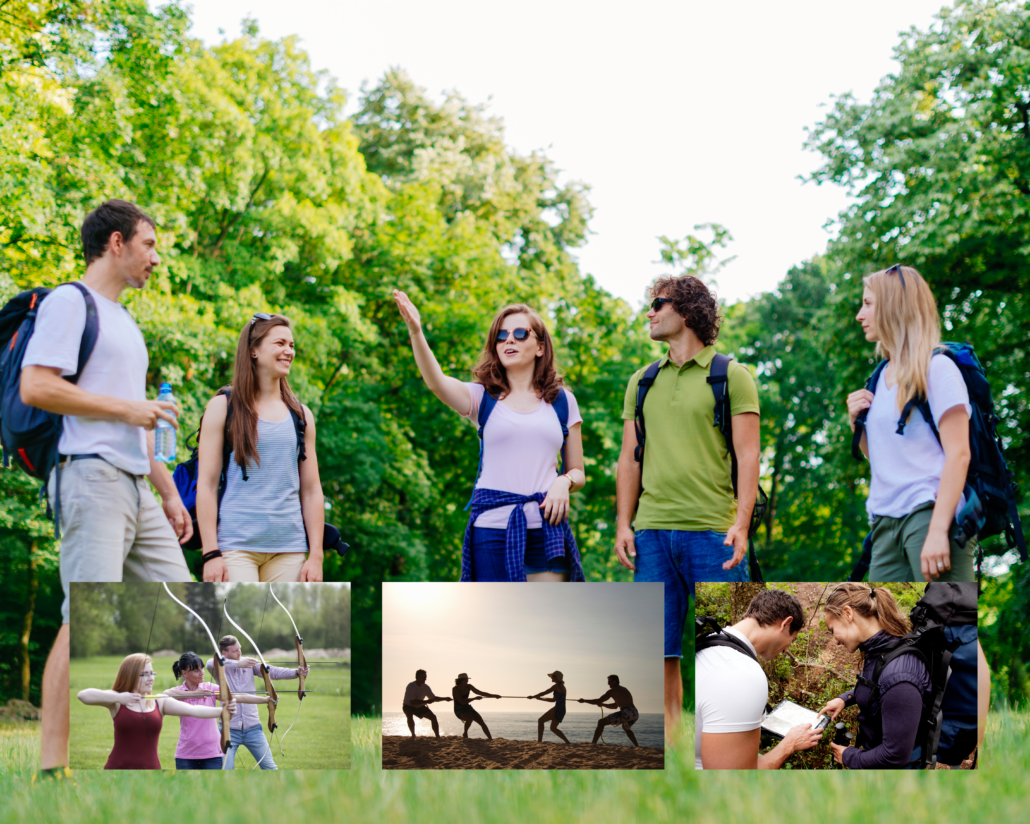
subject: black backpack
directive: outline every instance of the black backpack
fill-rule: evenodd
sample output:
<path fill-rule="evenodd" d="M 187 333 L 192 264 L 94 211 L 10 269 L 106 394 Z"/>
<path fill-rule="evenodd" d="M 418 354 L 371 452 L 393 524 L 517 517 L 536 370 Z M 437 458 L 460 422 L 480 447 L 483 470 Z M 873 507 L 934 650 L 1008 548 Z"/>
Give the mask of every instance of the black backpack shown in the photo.
<path fill-rule="evenodd" d="M 984 552 L 1000 555 L 1012 548 L 1018 548 L 1021 563 L 1028 561 L 1028 552 L 1016 504 L 1017 486 L 1004 458 L 1002 441 L 997 432 L 998 419 L 986 374 L 970 344 L 945 342 L 936 353 L 947 357 L 958 367 L 967 388 L 972 411 L 969 421 L 970 460 L 964 492 L 967 502 L 952 526 L 952 537 L 963 548 L 970 537 L 977 536 L 982 539 L 1005 534 L 1005 543 L 986 548 L 981 544 L 977 562 L 978 580 Z M 900 414 L 896 434 L 903 435 L 911 411 L 918 409 L 940 443 L 940 438 L 927 398 L 912 398 Z M 871 541 L 868 537 L 863 545 L 862 554 L 849 580 L 860 581 L 868 571 L 871 558 Z M 865 460 L 859 446 L 868 414 L 867 408 L 856 417 L 852 445 L 853 456 L 858 460 Z M 866 389 L 874 393 L 881 374 L 889 362 L 885 360 L 879 363 L 866 384 Z"/>
<path fill-rule="evenodd" d="M 728 388 L 728 367 L 732 358 L 717 352 L 713 357 L 707 382 L 711 385 L 714 397 L 714 424 L 724 437 L 731 460 L 731 479 L 734 496 L 737 497 L 737 481 L 738 467 L 732 437 L 730 394 Z M 644 416 L 644 401 L 660 370 L 661 364 L 660 360 L 649 365 L 641 376 L 638 383 L 634 416 L 637 444 L 634 451 L 634 458 L 640 465 L 642 491 L 646 432 Z M 759 483 L 755 504 L 748 528 L 748 559 L 751 582 L 762 582 L 763 578 L 754 547 L 753 538 L 765 516 L 768 504 L 767 495 Z"/>
<path fill-rule="evenodd" d="M 3 467 L 9 467 L 11 460 L 31 476 L 43 482 L 39 497 L 44 495 L 50 472 L 56 468 L 57 474 L 54 512 L 55 538 L 60 538 L 60 472 L 58 445 L 63 429 L 63 416 L 26 405 L 21 401 L 20 384 L 22 365 L 27 345 L 32 336 L 39 306 L 53 290 L 45 287 L 38 287 L 19 294 L 6 303 L 0 311 L 0 443 L 3 453 Z M 77 382 L 95 346 L 99 333 L 99 323 L 95 301 L 87 288 L 80 283 L 74 282 L 67 285 L 74 286 L 83 296 L 86 308 L 86 321 L 80 341 L 76 373 L 64 378 L 73 384 Z M 48 502 L 47 515 L 51 515 Z"/>
<path fill-rule="evenodd" d="M 714 618 L 707 616 L 695 616 L 695 655 L 706 649 L 721 646 L 736 650 L 758 663 L 758 658 L 749 646 L 739 638 L 725 630 Z"/>
<path fill-rule="evenodd" d="M 871 679 L 858 676 L 858 683 L 871 689 L 875 697 L 879 692 L 879 680 L 886 665 L 903 654 L 916 655 L 926 666 L 931 682 L 931 692 L 924 696 L 924 706 L 916 741 L 920 753 L 918 760 L 920 768 L 933 767 L 939 759 L 938 751 L 942 738 L 942 730 L 949 730 L 945 737 L 949 744 L 949 754 L 944 763 L 958 763 L 976 747 L 977 688 L 976 649 L 977 594 L 975 582 L 955 583 L 932 582 L 926 585 L 923 596 L 911 611 L 910 618 L 913 628 L 905 637 L 895 639 L 875 663 Z M 971 657 L 972 665 L 952 666 L 953 660 L 967 662 Z M 973 627 L 973 633 L 961 633 L 963 627 Z M 859 741 L 865 747 L 873 742 Z"/>

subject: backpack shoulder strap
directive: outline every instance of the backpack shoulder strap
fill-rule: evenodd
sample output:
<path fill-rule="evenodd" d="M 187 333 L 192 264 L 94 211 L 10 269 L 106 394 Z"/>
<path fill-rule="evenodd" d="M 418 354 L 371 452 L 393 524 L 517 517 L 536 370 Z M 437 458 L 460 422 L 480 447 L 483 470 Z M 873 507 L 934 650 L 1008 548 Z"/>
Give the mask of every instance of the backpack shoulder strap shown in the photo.
<path fill-rule="evenodd" d="M 297 449 L 298 461 L 302 462 L 306 460 L 306 448 L 305 444 L 306 422 L 306 417 L 303 411 L 303 407 L 299 415 L 290 407 L 288 407 L 295 429 L 297 440 Z"/>
<path fill-rule="evenodd" d="M 473 494 L 465 508 L 466 512 L 471 507 L 475 486 L 482 472 L 484 449 L 484 432 L 485 426 L 492 412 L 498 401 L 498 399 L 489 393 L 484 385 L 483 395 L 480 402 L 477 416 L 478 430 L 478 434 L 480 445 L 480 451 L 479 462 L 476 477 L 473 486 Z"/>
<path fill-rule="evenodd" d="M 73 286 L 82 294 L 86 309 L 86 319 L 80 343 L 76 373 L 66 378 L 71 382 L 76 384 L 85 366 L 95 347 L 99 333 L 99 320 L 95 301 L 89 290 L 82 284 L 78 282 L 72 282 L 66 285 Z"/>
<path fill-rule="evenodd" d="M 558 470 L 559 475 L 564 472 L 565 462 L 565 450 L 568 434 L 569 407 L 568 396 L 565 389 L 561 387 L 552 405 L 560 424 L 562 432 L 562 436 L 561 461 Z"/>
<path fill-rule="evenodd" d="M 868 407 L 857 415 L 855 421 L 855 426 L 852 441 L 852 454 L 855 459 L 861 461 L 865 460 L 865 457 L 861 450 L 860 444 L 862 436 L 865 430 L 868 413 Z M 888 360 L 882 360 L 876 367 L 866 383 L 865 388 L 869 391 L 875 394 L 875 390 L 882 372 L 888 363 Z"/>
<path fill-rule="evenodd" d="M 222 478 L 224 483 L 227 477 L 232 449 L 232 444 L 230 430 L 230 426 L 233 408 L 231 395 L 232 391 L 231 386 L 226 386 L 219 390 L 215 395 L 224 395 L 227 400 L 227 405 L 225 422 L 223 436 L 223 445 Z M 247 480 L 247 476 L 246 467 L 241 467 L 243 480 Z"/>
<path fill-rule="evenodd" d="M 724 436 L 731 460 L 731 478 L 734 495 L 737 495 L 738 466 L 732 439 L 731 408 L 728 387 L 728 369 L 732 358 L 722 353 L 716 353 L 711 362 L 709 375 L 706 380 L 711 385 L 714 397 L 714 424 Z"/>
<path fill-rule="evenodd" d="M 653 385 L 661 366 L 661 360 L 651 363 L 645 370 L 638 382 L 634 414 L 634 420 L 637 443 L 634 452 L 634 458 L 639 464 L 643 463 L 646 432 L 644 418 L 644 401 L 649 390 Z"/>

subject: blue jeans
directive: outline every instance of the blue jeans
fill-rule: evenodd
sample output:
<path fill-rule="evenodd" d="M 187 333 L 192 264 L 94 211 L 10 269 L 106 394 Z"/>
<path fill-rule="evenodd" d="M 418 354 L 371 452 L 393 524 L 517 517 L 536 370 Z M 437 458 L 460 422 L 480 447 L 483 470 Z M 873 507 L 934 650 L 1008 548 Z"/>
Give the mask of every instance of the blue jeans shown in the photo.
<path fill-rule="evenodd" d="M 278 770 L 271 755 L 270 741 L 265 740 L 262 724 L 258 724 L 244 730 L 231 729 L 231 744 L 225 766 L 227 770 L 234 769 L 237 746 L 245 746 L 256 761 L 263 758 L 260 764 L 262 769 Z"/>
<path fill-rule="evenodd" d="M 222 757 L 214 757 L 199 759 L 188 759 L 175 757 L 176 770 L 221 770 L 223 763 Z"/>
<path fill-rule="evenodd" d="M 508 578 L 505 566 L 505 551 L 507 530 L 502 529 L 473 527 L 472 542 L 473 564 L 476 582 L 508 582 Z M 530 574 L 549 571 L 569 574 L 569 559 L 564 556 L 548 561 L 546 554 L 542 528 L 527 529 L 527 535 L 524 566 L 525 574 Z"/>
<path fill-rule="evenodd" d="M 665 584 L 665 657 L 682 658 L 682 638 L 689 605 L 689 598 L 694 597 L 694 582 L 748 582 L 748 562 L 746 556 L 734 569 L 724 570 L 721 565 L 733 557 L 734 547 L 722 544 L 727 534 L 710 531 L 690 531 L 640 529 L 635 531 L 636 565 L 635 582 L 661 582 Z"/>

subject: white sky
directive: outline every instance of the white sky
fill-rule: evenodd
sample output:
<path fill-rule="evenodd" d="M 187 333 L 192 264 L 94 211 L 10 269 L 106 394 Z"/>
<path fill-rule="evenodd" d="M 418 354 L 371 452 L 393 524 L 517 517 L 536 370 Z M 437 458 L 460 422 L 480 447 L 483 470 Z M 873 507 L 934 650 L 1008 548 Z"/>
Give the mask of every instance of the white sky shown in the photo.
<path fill-rule="evenodd" d="M 569 698 L 599 698 L 607 689 L 607 675 L 617 674 L 631 693 L 640 712 L 663 712 L 663 585 L 651 583 L 532 584 L 383 583 L 383 711 L 400 711 L 405 688 L 418 668 L 427 670 L 427 683 L 438 696 L 449 697 L 458 673 L 468 673 L 472 685 L 486 692 L 511 696 L 537 694 L 553 685 L 547 674 L 557 669 L 563 673 Z M 545 712 L 545 703 L 520 699 L 485 699 L 475 706 L 480 712 Z M 597 713 L 596 707 L 569 702 L 568 711 Z M 451 712 L 453 704 L 438 704 L 433 712 Z"/>
<path fill-rule="evenodd" d="M 242 17 L 254 16 L 266 38 L 298 34 L 316 69 L 327 69 L 351 95 L 352 105 L 363 82 L 376 82 L 389 67 L 402 67 L 434 95 L 453 88 L 473 103 L 490 102 L 490 111 L 505 119 L 507 142 L 522 154 L 542 148 L 568 178 L 589 183 L 595 212 L 590 241 L 580 252 L 581 267 L 610 291 L 639 306 L 645 284 L 659 272 L 657 235 L 681 237 L 703 222 L 722 222 L 736 239 L 726 254 L 738 256 L 717 279 L 720 295 L 732 302 L 773 288 L 790 267 L 824 250 L 828 236 L 822 225 L 847 205 L 846 196 L 834 187 L 802 185 L 796 177 L 816 169 L 819 157 L 803 150 L 804 129 L 820 120 L 831 95 L 849 92 L 866 101 L 881 78 L 896 69 L 891 56 L 901 30 L 927 27 L 944 0 L 867 0 L 860 5 L 812 0 L 715 2 L 642 0 L 632 4 L 578 0 L 526 0 L 514 5 L 467 0 L 351 2 L 344 0 L 194 0 L 194 34 L 211 44 L 239 34 Z"/>

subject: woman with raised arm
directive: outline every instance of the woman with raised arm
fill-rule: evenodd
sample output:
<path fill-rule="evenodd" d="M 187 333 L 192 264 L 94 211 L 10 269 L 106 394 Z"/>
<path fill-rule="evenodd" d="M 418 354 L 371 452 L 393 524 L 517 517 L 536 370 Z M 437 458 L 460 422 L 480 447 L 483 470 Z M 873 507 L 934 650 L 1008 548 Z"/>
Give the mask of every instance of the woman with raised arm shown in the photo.
<path fill-rule="evenodd" d="M 567 744 L 571 743 L 563 733 L 558 729 L 558 725 L 562 722 L 566 714 L 566 703 L 567 691 L 561 671 L 556 671 L 547 675 L 554 683 L 552 687 L 540 693 L 527 697 L 553 703 L 556 705 L 538 719 L 538 742 L 542 742 L 545 722 L 550 721 L 550 730 Z M 553 692 L 553 698 L 543 697 Z"/>
<path fill-rule="evenodd" d="M 889 590 L 882 587 L 871 588 L 863 583 L 842 583 L 830 594 L 825 607 L 825 625 L 837 643 L 852 653 L 860 651 L 865 654 L 861 678 L 855 688 L 828 702 L 818 713 L 835 719 L 846 706 L 857 704 L 859 708 L 859 734 L 855 742 L 863 749 L 831 744 L 835 760 L 849 769 L 918 769 L 920 754 L 917 739 L 925 701 L 932 691 L 931 677 L 922 659 L 915 654 L 902 654 L 885 664 L 875 690 L 869 686 L 877 663 L 882 656 L 894 648 L 896 639 L 907 635 L 911 627 Z"/>
<path fill-rule="evenodd" d="M 213 769 L 223 769 L 225 760 L 221 747 L 221 735 L 215 719 L 207 718 L 184 717 L 180 722 L 180 730 L 175 755 L 176 770 Z M 174 677 L 182 682 L 180 686 L 165 691 L 164 695 L 194 706 L 215 707 L 220 685 L 204 681 L 204 664 L 201 658 L 193 652 L 186 652 L 172 666 Z M 241 704 L 265 704 L 269 700 L 266 695 L 233 693 L 233 700 Z"/>
<path fill-rule="evenodd" d="M 324 501 L 317 464 L 315 427 L 311 411 L 298 400 L 287 381 L 296 354 L 290 320 L 282 315 L 258 313 L 243 327 L 238 342 L 231 388 L 221 390 L 207 405 L 199 437 L 196 515 L 203 546 L 204 582 L 319 582 L 323 580 Z"/>
<path fill-rule="evenodd" d="M 971 410 L 967 387 L 958 366 L 941 352 L 940 322 L 934 297 L 927 283 L 913 267 L 896 265 L 865 277 L 862 305 L 857 315 L 867 341 L 876 343 L 876 353 L 884 358 L 884 366 L 874 373 L 875 384 L 848 394 L 847 405 L 852 430 L 861 425 L 859 446 L 869 460 L 871 476 L 867 509 L 872 522 L 869 581 L 972 581 L 976 538 L 971 536 L 961 547 L 953 535 L 953 525 L 967 503 L 963 492 L 970 460 L 969 425 Z"/>
<path fill-rule="evenodd" d="M 492 321 L 482 354 L 469 383 L 444 375 L 423 333 L 419 312 L 405 293 L 395 290 L 393 296 L 409 332 L 415 361 L 430 391 L 459 415 L 479 423 L 481 442 L 480 469 L 470 504 L 471 512 L 464 538 L 461 581 L 584 581 L 578 550 L 568 524 L 571 493 L 585 486 L 580 412 L 574 396 L 563 385 L 555 365 L 553 344 L 541 316 L 523 303 L 503 308 Z M 560 475 L 558 471 L 558 453 L 565 453 Z"/>
<path fill-rule="evenodd" d="M 473 722 L 477 723 L 482 727 L 487 739 L 493 739 L 485 722 L 479 713 L 471 706 L 471 702 L 488 698 L 498 699 L 502 696 L 481 691 L 469 684 L 469 678 L 466 673 L 462 673 L 455 679 L 455 685 L 452 689 L 452 695 L 454 703 L 454 713 L 464 724 L 463 738 L 468 738 L 468 732 Z M 470 698 L 470 692 L 474 692 L 481 697 Z"/>
<path fill-rule="evenodd" d="M 158 743 L 164 715 L 201 719 L 217 719 L 221 714 L 221 709 L 214 706 L 196 706 L 162 695 L 151 695 L 155 675 L 150 657 L 139 652 L 126 657 L 121 664 L 111 689 L 105 690 L 92 688 L 81 690 L 76 697 L 85 704 L 108 708 L 114 724 L 114 744 L 104 769 L 161 769 L 158 753 Z M 236 701 L 229 701 L 228 706 L 231 715 L 236 713 Z"/>

